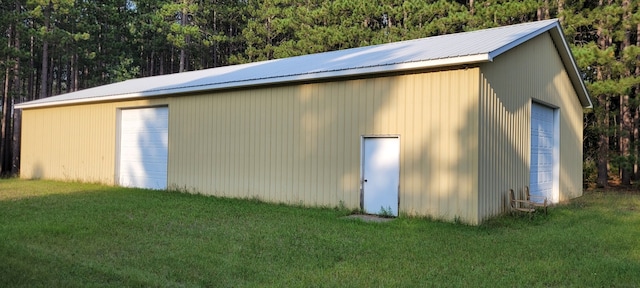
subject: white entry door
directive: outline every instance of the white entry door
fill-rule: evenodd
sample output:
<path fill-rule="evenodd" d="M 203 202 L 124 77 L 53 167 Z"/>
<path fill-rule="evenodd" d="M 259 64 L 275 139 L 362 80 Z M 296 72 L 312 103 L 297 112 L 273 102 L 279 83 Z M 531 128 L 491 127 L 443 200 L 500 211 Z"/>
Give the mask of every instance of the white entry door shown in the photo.
<path fill-rule="evenodd" d="M 128 109 L 120 110 L 120 123 L 118 169 L 118 184 L 122 186 L 156 189 L 167 189 L 168 130 L 168 107 L 150 107 L 152 108 Z"/>
<path fill-rule="evenodd" d="M 540 104 L 532 103 L 531 114 L 531 151 L 530 174 L 530 192 L 532 196 L 545 197 L 554 203 L 557 202 L 557 191 L 556 186 L 559 170 L 558 148 L 559 144 L 557 132 L 557 122 L 555 109 Z"/>
<path fill-rule="evenodd" d="M 375 214 L 389 214 L 394 216 L 398 215 L 399 200 L 398 196 L 399 178 L 399 170 L 400 142 L 398 137 L 367 137 L 363 139 L 362 177 L 363 197 L 363 209 L 366 213 Z"/>

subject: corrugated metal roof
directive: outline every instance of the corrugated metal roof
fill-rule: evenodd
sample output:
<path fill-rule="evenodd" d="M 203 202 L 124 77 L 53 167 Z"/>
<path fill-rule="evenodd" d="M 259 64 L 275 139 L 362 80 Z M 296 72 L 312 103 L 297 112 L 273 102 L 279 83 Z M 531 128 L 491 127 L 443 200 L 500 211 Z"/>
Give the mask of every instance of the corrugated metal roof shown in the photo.
<path fill-rule="evenodd" d="M 565 64 L 584 107 L 591 107 L 591 102 L 574 60 L 562 35 L 558 20 L 554 19 L 462 33 L 452 34 L 372 46 L 280 59 L 166 75 L 134 79 L 23 103 L 15 105 L 19 109 L 89 102 L 160 96 L 169 94 L 188 93 L 220 89 L 350 76 L 485 62 L 492 61 L 494 57 L 540 34 L 550 31 L 559 50 Z"/>

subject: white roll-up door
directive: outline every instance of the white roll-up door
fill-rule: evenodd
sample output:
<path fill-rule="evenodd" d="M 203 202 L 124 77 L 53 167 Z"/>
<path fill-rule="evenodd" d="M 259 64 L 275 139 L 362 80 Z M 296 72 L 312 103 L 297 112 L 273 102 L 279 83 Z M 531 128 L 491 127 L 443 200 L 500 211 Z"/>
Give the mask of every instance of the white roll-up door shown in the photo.
<path fill-rule="evenodd" d="M 530 191 L 533 196 L 541 196 L 546 197 L 549 201 L 556 202 L 555 190 L 557 178 L 556 176 L 558 167 L 558 142 L 556 130 L 557 123 L 554 109 L 540 104 L 532 103 L 531 116 L 531 152 L 530 175 Z"/>
<path fill-rule="evenodd" d="M 151 108 L 126 109 L 120 110 L 120 123 L 118 168 L 118 182 L 120 186 L 159 189 L 167 189 L 168 130 L 168 107 L 149 107 Z"/>

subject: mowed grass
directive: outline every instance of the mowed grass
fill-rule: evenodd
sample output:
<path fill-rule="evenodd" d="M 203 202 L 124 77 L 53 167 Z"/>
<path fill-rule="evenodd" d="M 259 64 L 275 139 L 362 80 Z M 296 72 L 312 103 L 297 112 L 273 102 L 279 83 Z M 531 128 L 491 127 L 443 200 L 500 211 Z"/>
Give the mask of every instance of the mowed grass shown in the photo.
<path fill-rule="evenodd" d="M 9 179 L 0 181 L 0 287 L 156 286 L 163 287 L 262 287 L 269 286 L 292 287 L 409 287 L 442 286 L 473 287 L 527 286 L 640 287 L 640 193 L 590 192 L 566 205 L 552 207 L 548 216 L 537 215 L 531 222 L 526 216 L 503 216 L 478 227 L 412 218 L 399 218 L 387 223 L 369 223 L 344 218 L 350 211 L 332 208 L 305 208 L 268 204 L 250 200 L 227 199 L 171 192 L 128 189 L 87 184 Z"/>

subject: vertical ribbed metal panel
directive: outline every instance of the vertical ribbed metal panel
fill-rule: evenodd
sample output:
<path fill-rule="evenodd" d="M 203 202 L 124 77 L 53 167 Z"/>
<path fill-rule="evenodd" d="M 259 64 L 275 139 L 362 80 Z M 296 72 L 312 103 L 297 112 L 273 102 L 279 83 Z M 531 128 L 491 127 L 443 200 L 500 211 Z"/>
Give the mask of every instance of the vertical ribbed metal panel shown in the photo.
<path fill-rule="evenodd" d="M 429 216 L 450 220 L 457 218 L 472 224 L 478 223 L 478 137 L 479 68 L 466 69 L 330 82 L 256 88 L 142 101 L 122 102 L 24 110 L 22 177 L 34 177 L 114 183 L 117 108 L 162 105 L 169 105 L 169 135 L 168 186 L 173 189 L 219 196 L 258 198 L 269 201 L 296 204 L 359 207 L 362 135 L 399 135 L 401 143 L 400 192 L 400 213 Z"/>
<path fill-rule="evenodd" d="M 21 168 L 20 174 L 23 179 L 40 178 L 115 184 L 116 109 L 120 107 L 166 104 L 155 101 L 132 101 L 124 103 L 109 103 L 35 109 L 27 109 L 23 110 L 22 129 Z"/>
<path fill-rule="evenodd" d="M 200 193 L 224 196 L 258 198 L 269 201 L 298 204 L 335 206 L 342 203 L 348 207 L 357 208 L 360 202 L 361 135 L 400 135 L 401 159 L 400 212 L 449 219 L 459 218 L 470 223 L 477 223 L 477 109 L 479 69 L 468 69 L 331 82 L 260 88 L 181 97 L 171 105 L 169 186 Z"/>
<path fill-rule="evenodd" d="M 481 65 L 480 132 L 479 158 L 480 162 L 479 217 L 483 219 L 504 212 L 506 208 L 506 194 L 509 188 L 521 192 L 524 186 L 529 184 L 530 140 L 531 101 L 543 102 L 560 110 L 560 178 L 559 193 L 561 201 L 582 195 L 582 109 L 575 92 L 549 35 L 545 33 L 499 56 L 494 62 Z"/>

